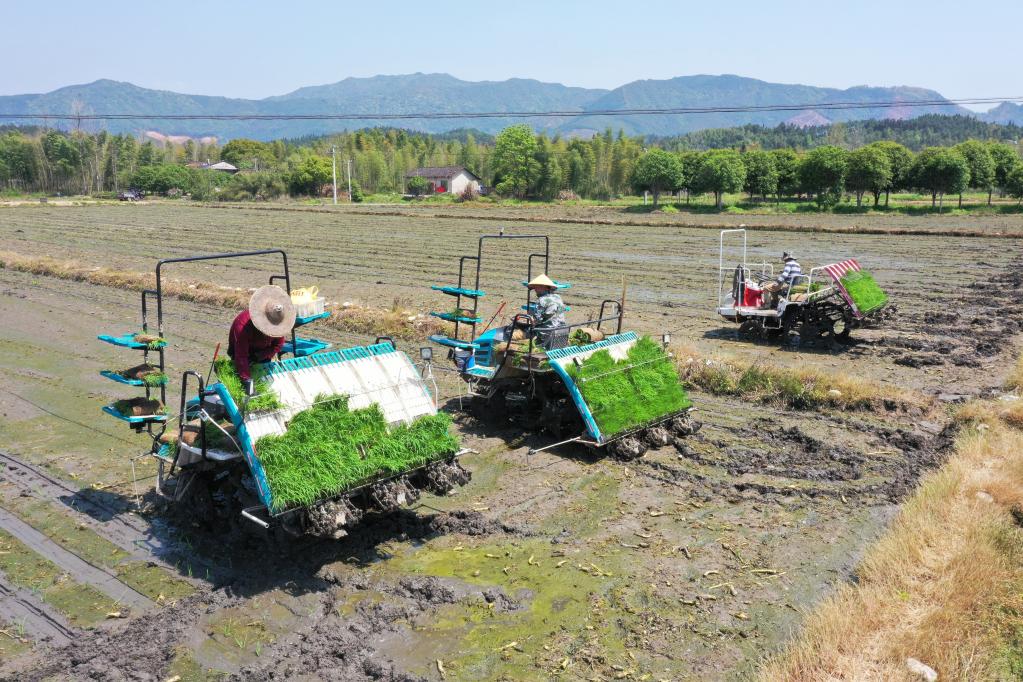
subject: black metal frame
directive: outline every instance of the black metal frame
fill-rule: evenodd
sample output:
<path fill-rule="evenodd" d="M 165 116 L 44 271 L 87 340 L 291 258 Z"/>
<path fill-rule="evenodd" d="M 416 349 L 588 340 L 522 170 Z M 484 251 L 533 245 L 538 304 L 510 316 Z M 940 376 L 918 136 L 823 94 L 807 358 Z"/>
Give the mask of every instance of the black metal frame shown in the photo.
<path fill-rule="evenodd" d="M 147 297 L 155 298 L 157 311 L 157 334 L 164 338 L 163 295 L 163 287 L 162 278 L 164 266 L 174 264 L 278 254 L 282 257 L 284 274 L 272 274 L 269 278 L 269 285 L 281 280 L 285 282 L 286 291 L 291 292 L 291 282 L 287 254 L 283 249 L 266 249 L 257 251 L 235 252 L 186 257 L 162 259 L 158 261 L 155 270 L 156 288 L 142 290 L 141 297 L 142 329 L 146 333 L 149 328 Z M 196 376 L 200 383 L 200 400 L 205 389 L 205 383 L 200 375 L 192 370 L 184 372 L 182 383 L 182 415 L 184 411 L 185 393 L 189 373 Z M 157 440 L 166 430 L 165 422 L 158 433 L 153 432 L 153 421 L 146 424 L 149 433 L 154 439 L 154 449 Z M 165 348 L 159 348 L 159 368 L 162 373 L 166 373 Z M 160 396 L 161 404 L 166 405 L 166 382 L 160 386 Z M 297 351 L 296 334 L 294 326 L 291 331 L 292 348 Z M 151 388 L 148 384 L 145 388 L 147 399 L 151 397 Z M 143 362 L 148 362 L 149 348 L 144 351 Z M 206 458 L 205 438 L 203 436 L 203 458 Z M 179 438 L 182 427 L 179 424 Z M 177 457 L 176 453 L 174 462 L 176 465 Z"/>
<path fill-rule="evenodd" d="M 481 284 L 484 242 L 488 240 L 544 240 L 544 251 L 530 253 L 527 257 L 527 282 L 531 281 L 535 258 L 543 258 L 543 272 L 548 273 L 550 262 L 550 236 L 541 234 L 506 234 L 502 231 L 496 235 L 484 235 L 479 238 L 476 256 L 461 256 L 459 260 L 458 289 L 465 289 L 465 262 L 475 260 L 475 273 L 472 289 L 479 291 Z M 605 322 L 616 322 L 615 334 L 621 333 L 623 324 L 623 302 L 615 299 L 606 299 L 601 302 L 598 318 L 556 328 L 569 333 L 572 329 L 587 326 L 595 326 L 599 331 Z M 535 329 L 535 319 L 527 313 L 513 315 L 513 326 L 526 330 L 529 338 L 533 338 Z M 477 322 L 468 323 L 455 320 L 454 340 L 463 340 L 460 336 L 461 324 L 470 327 L 470 333 L 467 341 L 472 342 L 476 337 Z M 479 306 L 479 297 L 468 297 L 473 299 L 472 318 L 478 318 Z M 525 308 L 527 312 L 533 296 L 533 289 L 527 286 Z M 462 309 L 461 300 L 464 296 L 459 293 L 456 297 L 456 308 Z M 531 362 L 526 362 L 529 374 L 535 372 Z M 529 320 L 530 324 L 519 324 L 520 318 Z M 529 352 L 526 358 L 531 358 L 535 353 Z M 609 307 L 613 311 L 608 314 Z"/>

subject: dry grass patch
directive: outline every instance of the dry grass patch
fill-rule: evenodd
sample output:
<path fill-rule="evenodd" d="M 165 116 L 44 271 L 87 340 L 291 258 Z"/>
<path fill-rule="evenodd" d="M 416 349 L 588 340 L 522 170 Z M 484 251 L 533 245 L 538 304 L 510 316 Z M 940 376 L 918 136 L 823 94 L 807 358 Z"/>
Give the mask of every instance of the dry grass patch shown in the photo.
<path fill-rule="evenodd" d="M 419 340 L 440 330 L 440 326 L 434 319 L 411 310 L 396 302 L 389 309 L 355 305 L 335 306 L 331 308 L 332 315 L 320 323 L 343 332 L 393 337 L 408 340 Z M 8 251 L 0 251 L 0 267 L 16 271 L 139 292 L 145 289 L 156 289 L 155 273 L 139 273 L 94 266 L 89 267 L 72 260 L 61 260 L 48 257 L 28 256 Z M 217 285 L 207 282 L 188 280 L 171 279 L 162 281 L 163 294 L 180 300 L 239 310 L 247 307 L 251 290 Z"/>
<path fill-rule="evenodd" d="M 941 469 L 925 478 L 884 537 L 871 549 L 857 570 L 858 583 L 843 585 L 808 617 L 800 637 L 782 654 L 768 663 L 759 677 L 764 681 L 884 680 L 921 680 L 909 671 L 907 659 L 914 658 L 936 671 L 940 680 L 985 680 L 1020 679 L 1023 674 L 1023 533 L 1018 520 L 1023 508 L 1023 432 L 990 418 L 983 424 L 964 433 L 957 442 L 956 452 Z"/>
<path fill-rule="evenodd" d="M 837 408 L 870 410 L 926 409 L 932 401 L 919 394 L 840 373 L 827 373 L 811 369 L 796 370 L 761 364 L 751 364 L 742 360 L 705 357 L 690 347 L 681 347 L 673 350 L 682 378 L 687 382 L 713 394 L 738 396 L 765 403 L 781 403 L 795 409 Z"/>
<path fill-rule="evenodd" d="M 1005 381 L 1005 388 L 1009 390 L 1018 390 L 1023 388 L 1023 356 L 1021 356 L 1010 371 Z"/>

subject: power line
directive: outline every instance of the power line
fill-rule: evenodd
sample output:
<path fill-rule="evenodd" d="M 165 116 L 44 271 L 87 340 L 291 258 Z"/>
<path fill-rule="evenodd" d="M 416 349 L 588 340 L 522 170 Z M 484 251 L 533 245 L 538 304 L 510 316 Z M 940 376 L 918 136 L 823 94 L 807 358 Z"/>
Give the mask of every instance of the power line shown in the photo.
<path fill-rule="evenodd" d="M 69 113 L 0 113 L 0 120 L 16 120 L 27 119 L 84 121 L 89 120 L 225 120 L 229 121 L 326 120 L 424 120 L 490 118 L 566 118 L 582 116 L 607 116 L 686 115 L 712 113 L 736 113 L 781 112 L 811 110 L 848 110 L 957 106 L 969 104 L 998 104 L 1004 102 L 1023 102 L 1023 96 L 902 101 L 805 103 L 799 104 L 747 105 L 700 107 L 640 108 L 563 111 L 441 112 L 397 113 L 362 113 L 226 114 Z"/>

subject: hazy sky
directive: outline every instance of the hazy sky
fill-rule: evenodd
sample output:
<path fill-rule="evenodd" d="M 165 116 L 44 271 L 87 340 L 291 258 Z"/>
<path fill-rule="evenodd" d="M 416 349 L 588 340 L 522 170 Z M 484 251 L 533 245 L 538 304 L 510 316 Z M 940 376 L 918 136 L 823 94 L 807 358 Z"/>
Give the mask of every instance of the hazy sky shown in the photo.
<path fill-rule="evenodd" d="M 527 2 L 351 2 L 180 0 L 173 2 L 51 0 L 47 2 L 0 1 L 0 95 L 44 91 L 106 77 L 143 86 L 189 93 L 255 98 L 286 93 L 301 86 L 334 82 L 349 76 L 443 71 L 471 81 L 525 77 L 582 86 L 611 88 L 632 80 L 704 73 L 732 73 L 771 81 L 840 87 L 856 85 L 912 85 L 933 88 L 950 98 L 1023 95 L 1022 0 L 993 0 L 971 4 L 939 0 L 832 2 L 828 0 L 789 1 L 607 2 L 603 0 Z"/>

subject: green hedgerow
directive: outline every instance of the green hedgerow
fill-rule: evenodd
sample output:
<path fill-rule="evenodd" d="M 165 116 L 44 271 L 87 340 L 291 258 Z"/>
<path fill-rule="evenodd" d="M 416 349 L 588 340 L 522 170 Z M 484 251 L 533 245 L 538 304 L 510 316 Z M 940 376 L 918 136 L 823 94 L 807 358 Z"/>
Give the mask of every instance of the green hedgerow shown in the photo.
<path fill-rule="evenodd" d="M 457 452 L 460 441 L 450 432 L 451 418 L 445 413 L 420 417 L 411 424 L 389 429 L 379 405 L 349 411 L 347 396 L 319 396 L 313 406 L 295 415 L 289 424 L 286 434 L 264 436 L 255 443 L 256 456 L 262 464 L 271 490 L 273 511 L 277 512 L 294 505 L 306 505 L 342 492 L 379 474 L 397 474 Z"/>
<path fill-rule="evenodd" d="M 226 357 L 217 359 L 214 364 L 215 371 L 218 379 L 226 388 L 237 406 L 246 411 L 279 410 L 284 406 L 272 391 L 266 377 L 266 369 L 264 365 L 257 363 L 251 364 L 251 369 L 254 386 L 254 394 L 251 398 L 247 398 L 245 389 L 232 360 Z"/>
<path fill-rule="evenodd" d="M 888 297 L 878 285 L 870 273 L 864 270 L 851 271 L 841 278 L 842 284 L 861 313 L 869 313 L 878 309 L 888 302 Z"/>
<path fill-rule="evenodd" d="M 664 415 L 679 411 L 691 406 L 672 360 L 656 341 L 644 336 L 630 348 L 625 359 L 616 361 L 605 349 L 593 354 L 579 365 L 570 364 L 567 369 L 589 407 L 603 435 L 611 436 L 641 425 Z"/>

